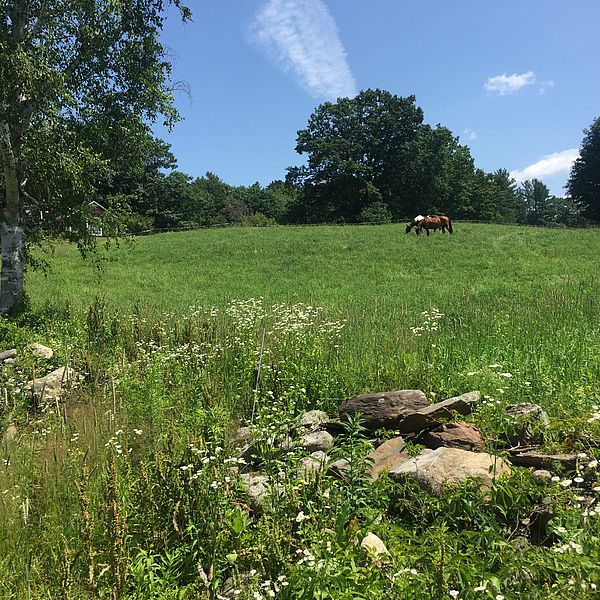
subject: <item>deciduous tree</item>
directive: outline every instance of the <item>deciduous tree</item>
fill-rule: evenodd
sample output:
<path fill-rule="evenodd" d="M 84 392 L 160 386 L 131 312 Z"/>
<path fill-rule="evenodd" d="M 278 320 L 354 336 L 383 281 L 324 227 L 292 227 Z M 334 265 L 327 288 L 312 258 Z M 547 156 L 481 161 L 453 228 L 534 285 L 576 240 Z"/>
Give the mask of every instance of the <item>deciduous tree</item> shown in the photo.
<path fill-rule="evenodd" d="M 162 115 L 168 124 L 178 118 L 172 103 L 171 67 L 159 34 L 163 25 L 165 3 L 178 5 L 184 20 L 192 16 L 179 0 L 127 0 L 0 0 L 0 159 L 2 163 L 1 221 L 2 271 L 0 286 L 0 311 L 6 312 L 19 303 L 23 295 L 23 271 L 28 247 L 43 235 L 62 234 L 75 240 L 84 248 L 94 244 L 85 228 L 87 204 L 95 195 L 99 185 L 114 175 L 118 162 L 125 155 L 134 161 L 139 141 L 147 135 L 146 124 Z"/>

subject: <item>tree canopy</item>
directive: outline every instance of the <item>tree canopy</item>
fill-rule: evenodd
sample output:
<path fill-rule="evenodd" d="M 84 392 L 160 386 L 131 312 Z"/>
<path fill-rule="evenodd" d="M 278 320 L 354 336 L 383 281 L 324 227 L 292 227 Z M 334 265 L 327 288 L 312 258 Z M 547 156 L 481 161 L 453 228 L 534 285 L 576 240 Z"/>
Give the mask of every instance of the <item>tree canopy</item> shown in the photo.
<path fill-rule="evenodd" d="M 600 223 L 600 116 L 592 124 L 588 129 L 584 130 L 585 135 L 580 150 L 580 155 L 573 165 L 567 187 L 569 194 L 578 205 L 585 217 L 596 223 Z"/>

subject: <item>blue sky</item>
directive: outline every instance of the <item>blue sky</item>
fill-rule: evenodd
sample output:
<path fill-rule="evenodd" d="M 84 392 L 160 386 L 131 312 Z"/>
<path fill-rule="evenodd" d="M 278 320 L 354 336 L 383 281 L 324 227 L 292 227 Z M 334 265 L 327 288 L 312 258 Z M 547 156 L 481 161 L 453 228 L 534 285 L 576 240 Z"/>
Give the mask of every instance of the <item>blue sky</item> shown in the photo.
<path fill-rule="evenodd" d="M 266 184 L 285 177 L 286 167 L 304 162 L 295 151 L 296 136 L 318 104 L 370 88 L 382 88 L 402 97 L 414 94 L 428 124 L 442 123 L 471 148 L 476 166 L 488 171 L 506 167 L 518 180 L 536 177 L 545 182 L 554 194 L 561 195 L 584 132 L 600 114 L 600 0 L 456 0 L 214 0 L 207 2 L 188 0 L 195 21 L 184 25 L 176 18 L 168 19 L 162 39 L 172 53 L 174 79 L 188 84 L 192 95 L 177 94 L 177 105 L 183 118 L 170 133 L 158 125 L 155 133 L 171 144 L 181 170 L 196 177 L 211 171 L 232 185 Z"/>

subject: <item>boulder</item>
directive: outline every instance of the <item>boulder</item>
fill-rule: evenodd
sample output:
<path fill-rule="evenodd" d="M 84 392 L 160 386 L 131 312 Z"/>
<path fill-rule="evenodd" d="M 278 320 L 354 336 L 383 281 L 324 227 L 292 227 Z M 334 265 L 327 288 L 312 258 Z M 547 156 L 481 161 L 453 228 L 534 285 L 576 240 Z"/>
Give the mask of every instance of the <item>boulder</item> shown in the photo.
<path fill-rule="evenodd" d="M 334 443 L 334 439 L 332 435 L 325 431 L 316 431 L 305 434 L 301 438 L 301 446 L 309 452 L 321 451 L 325 451 L 331 448 Z"/>
<path fill-rule="evenodd" d="M 469 479 L 478 480 L 480 489 L 489 488 L 494 478 L 505 475 L 510 474 L 510 466 L 501 458 L 485 453 L 472 452 L 456 448 L 449 448 L 441 447 L 427 453 L 423 452 L 416 457 L 408 460 L 390 470 L 389 475 L 397 481 L 411 479 L 417 482 L 428 491 L 435 495 L 439 495 L 447 485 L 459 485 Z"/>
<path fill-rule="evenodd" d="M 42 344 L 36 343 L 29 346 L 31 353 L 34 357 L 46 360 L 50 360 L 54 355 L 54 351 L 50 348 Z"/>
<path fill-rule="evenodd" d="M 463 415 L 470 414 L 480 398 L 480 392 L 476 391 L 472 391 L 428 406 L 408 413 L 399 419 L 394 428 L 403 434 L 413 433 L 436 426 L 444 420 L 453 418 L 456 413 Z"/>
<path fill-rule="evenodd" d="M 323 423 L 329 421 L 329 416 L 324 411 L 318 410 L 312 410 L 303 414 L 300 418 L 298 423 L 300 427 L 311 430 L 319 429 L 322 422 Z"/>
<path fill-rule="evenodd" d="M 428 406 L 428 402 L 424 393 L 419 390 L 397 390 L 393 391 L 374 393 L 357 396 L 346 400 L 339 408 L 340 419 L 344 419 L 357 413 L 361 413 L 364 426 L 371 431 L 381 428 L 395 428 L 398 421 L 420 409 Z"/>
<path fill-rule="evenodd" d="M 405 445 L 403 438 L 397 437 L 386 441 L 367 455 L 367 460 L 370 464 L 369 473 L 371 480 L 376 480 L 382 471 L 389 470 L 410 458 L 406 452 L 403 452 Z"/>
<path fill-rule="evenodd" d="M 432 431 L 426 433 L 420 437 L 419 441 L 429 448 L 434 449 L 441 447 L 450 447 L 479 452 L 483 451 L 483 439 L 479 430 L 475 425 L 464 422 L 452 422 L 447 423 Z"/>
<path fill-rule="evenodd" d="M 43 377 L 30 381 L 26 384 L 26 388 L 38 395 L 43 399 L 55 399 L 60 397 L 65 389 L 76 384 L 82 377 L 73 369 L 69 367 L 60 367 Z"/>

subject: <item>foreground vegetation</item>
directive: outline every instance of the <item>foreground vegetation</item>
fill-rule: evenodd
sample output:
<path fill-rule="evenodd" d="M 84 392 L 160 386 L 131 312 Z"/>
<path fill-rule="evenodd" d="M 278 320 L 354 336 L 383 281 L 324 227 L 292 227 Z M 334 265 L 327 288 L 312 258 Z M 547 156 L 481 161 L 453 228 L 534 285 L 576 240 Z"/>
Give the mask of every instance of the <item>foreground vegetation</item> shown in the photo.
<path fill-rule="evenodd" d="M 30 277 L 31 310 L 1 324 L 2 348 L 18 348 L 19 361 L 2 367 L 2 419 L 19 433 L 0 447 L 0 596 L 4 598 L 219 598 L 230 580 L 233 598 L 524 598 L 594 598 L 600 575 L 600 517 L 595 507 L 600 485 L 594 462 L 600 455 L 600 288 L 596 268 L 600 239 L 596 231 L 562 231 L 457 224 L 455 236 L 407 237 L 399 227 L 213 230 L 140 239 L 134 247 L 110 251 L 102 279 L 91 265 L 81 265 L 68 248 L 58 248 L 50 278 Z M 502 440 L 510 425 L 502 411 L 508 403 L 538 402 L 553 420 L 544 442 L 547 450 L 579 452 L 581 459 L 578 473 L 558 472 L 550 485 L 535 484 L 528 469 L 519 469 L 484 495 L 468 485 L 435 498 L 409 484 L 367 481 L 364 457 L 371 445 L 355 422 L 335 452 L 352 460 L 354 475 L 345 483 L 324 475 L 303 482 L 296 470 L 303 452 L 293 446 L 285 456 L 274 452 L 267 439 L 282 437 L 305 409 L 320 408 L 334 416 L 343 398 L 366 391 L 418 387 L 437 400 L 478 388 L 485 399 L 470 419 L 480 427 L 490 451 L 502 452 Z M 245 468 L 229 443 L 238 424 L 250 422 L 254 427 L 274 490 L 273 509 L 259 514 L 250 509 L 236 472 Z M 40 402 L 27 391 L 26 381 L 52 368 L 26 351 L 30 342 L 44 342 L 55 349 L 54 365 L 72 365 L 84 378 L 61 400 Z M 374 530 L 385 542 L 391 554 L 375 562 L 359 544 L 365 532 Z M 532 526 L 542 506 L 553 516 L 546 529 Z"/>

